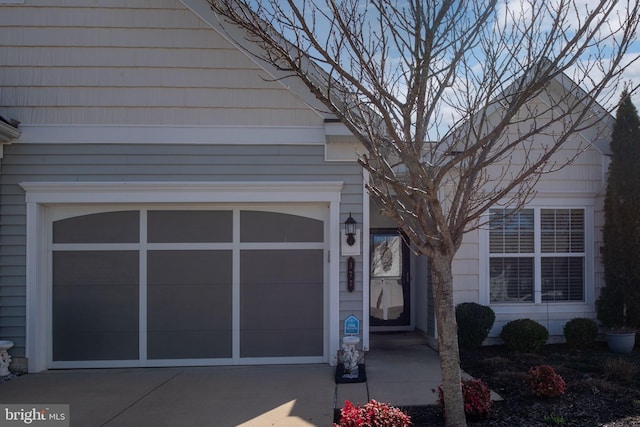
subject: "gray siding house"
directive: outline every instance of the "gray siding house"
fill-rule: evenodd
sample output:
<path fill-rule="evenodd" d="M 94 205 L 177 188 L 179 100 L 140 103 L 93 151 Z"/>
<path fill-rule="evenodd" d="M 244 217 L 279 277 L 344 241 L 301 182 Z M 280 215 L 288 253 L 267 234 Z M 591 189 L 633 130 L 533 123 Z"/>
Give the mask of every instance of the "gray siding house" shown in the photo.
<path fill-rule="evenodd" d="M 430 294 L 428 261 L 411 255 L 394 224 L 382 216 L 363 188 L 366 177 L 356 160 L 358 147 L 352 136 L 294 79 L 284 79 L 236 45 L 210 14 L 205 0 L 0 0 L 0 117 L 19 120 L 19 127 L 0 121 L 0 338 L 15 341 L 12 357 L 33 372 L 58 368 L 158 366 L 276 363 L 336 363 L 345 319 L 352 315 L 360 320 L 361 347 L 368 351 L 371 332 L 417 330 L 434 340 L 437 335 Z M 594 317 L 594 301 L 602 278 L 598 256 L 607 150 L 594 143 L 570 167 L 542 178 L 537 196 L 518 218 L 518 227 L 470 232 L 455 260 L 455 299 L 491 305 L 498 315 L 493 337 L 508 320 L 530 316 L 546 325 L 554 336 L 562 335 L 562 325 L 574 316 Z M 356 244 L 347 245 L 343 223 L 351 216 L 357 221 Z M 576 143 L 596 142 L 596 130 L 578 136 Z M 349 256 L 355 261 L 353 287 L 347 279 Z M 528 247 L 510 247 L 513 238 L 529 239 Z"/>

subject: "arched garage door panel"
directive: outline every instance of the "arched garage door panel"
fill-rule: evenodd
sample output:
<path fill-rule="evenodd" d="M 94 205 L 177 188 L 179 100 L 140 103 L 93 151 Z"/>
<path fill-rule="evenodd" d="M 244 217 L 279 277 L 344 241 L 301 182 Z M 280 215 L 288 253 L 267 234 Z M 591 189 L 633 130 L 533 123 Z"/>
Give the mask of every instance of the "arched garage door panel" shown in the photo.
<path fill-rule="evenodd" d="M 242 211 L 240 219 L 240 238 L 241 242 L 323 242 L 323 222 L 318 220 L 284 213 L 257 211 Z"/>
<path fill-rule="evenodd" d="M 76 243 L 139 243 L 140 212 L 136 211 L 118 211 L 112 212 L 98 213 L 69 218 L 53 222 L 53 242 L 58 244 L 67 243 L 71 244 Z"/>

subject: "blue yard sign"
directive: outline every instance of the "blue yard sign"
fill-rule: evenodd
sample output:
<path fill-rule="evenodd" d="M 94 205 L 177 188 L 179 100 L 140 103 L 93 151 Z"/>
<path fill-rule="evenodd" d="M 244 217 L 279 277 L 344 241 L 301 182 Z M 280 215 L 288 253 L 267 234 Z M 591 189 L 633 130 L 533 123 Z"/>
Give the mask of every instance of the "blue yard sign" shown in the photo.
<path fill-rule="evenodd" d="M 353 315 L 351 315 L 345 319 L 344 326 L 344 333 L 347 335 L 359 335 L 359 329 L 360 321 Z"/>

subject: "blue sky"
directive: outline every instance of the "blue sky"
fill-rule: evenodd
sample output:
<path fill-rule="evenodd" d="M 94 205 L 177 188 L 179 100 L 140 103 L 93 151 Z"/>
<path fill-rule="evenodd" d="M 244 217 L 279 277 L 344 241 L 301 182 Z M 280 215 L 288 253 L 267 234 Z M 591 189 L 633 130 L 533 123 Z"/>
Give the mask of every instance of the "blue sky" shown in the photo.
<path fill-rule="evenodd" d="M 539 7 L 553 9 L 554 5 L 562 0 L 505 0 L 498 3 L 497 18 L 494 22 L 494 28 L 499 28 L 500 25 L 506 25 L 514 19 L 522 18 L 526 21 L 531 14 L 530 2 L 537 2 Z M 585 9 L 590 7 L 591 0 L 573 0 L 576 8 L 572 10 L 574 14 L 569 13 L 564 25 L 572 28 L 578 25 L 585 13 Z M 624 76 L 624 81 L 630 81 L 632 86 L 640 86 L 640 60 L 636 60 L 629 67 Z M 612 108 L 618 100 L 623 85 L 620 85 L 614 93 L 607 99 L 598 99 L 607 108 Z M 608 25 L 615 28 L 618 18 L 616 13 L 622 12 L 626 2 L 621 2 L 615 7 L 619 8 L 609 18 Z M 640 55 L 640 42 L 636 41 L 626 55 L 626 59 L 630 60 Z M 550 17 L 542 20 L 541 32 L 551 31 L 554 24 Z M 319 37 L 323 36 L 322 32 L 324 28 L 328 28 L 328 24 L 320 18 L 321 14 L 316 14 Z M 638 108 L 640 106 L 640 91 L 636 91 L 632 99 Z M 354 1 L 362 11 L 367 3 L 359 3 L 355 0 L 344 0 L 346 5 Z M 325 5 L 332 0 L 317 0 L 319 7 Z M 328 5 L 321 9 L 310 9 L 316 12 L 328 11 Z M 398 90 L 402 92 L 402 85 L 398 85 Z M 252 2 L 260 2 L 260 0 L 248 0 Z M 286 8 L 284 4 L 279 3 L 281 7 Z M 263 0 L 263 2 L 274 1 L 276 0 Z M 397 0 L 400 5 L 403 0 Z M 297 6 L 303 3 L 296 2 Z M 312 14 L 308 8 L 307 13 Z M 516 45 L 515 50 L 519 50 Z"/>

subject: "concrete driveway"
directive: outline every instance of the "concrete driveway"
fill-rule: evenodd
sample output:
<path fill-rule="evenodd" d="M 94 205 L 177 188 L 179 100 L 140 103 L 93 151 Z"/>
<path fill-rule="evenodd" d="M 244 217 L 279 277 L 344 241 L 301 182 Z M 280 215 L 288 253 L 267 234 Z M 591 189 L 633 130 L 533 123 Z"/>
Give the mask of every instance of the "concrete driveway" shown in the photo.
<path fill-rule="evenodd" d="M 439 355 L 413 334 L 404 334 L 407 338 L 403 341 L 394 336 L 392 342 L 376 341 L 376 348 L 367 354 L 365 359 L 367 382 L 352 384 L 335 384 L 335 368 L 325 364 L 309 365 L 234 366 L 220 367 L 152 368 L 60 370 L 22 376 L 0 384 L 0 404 L 70 404 L 70 426 L 79 427 L 105 426 L 110 427 L 166 427 L 213 426 L 217 427 L 252 426 L 305 427 L 309 426 L 328 427 L 332 425 L 334 407 L 341 408 L 346 400 L 356 404 L 365 404 L 370 398 L 397 406 L 435 404 L 437 395 L 431 391 L 441 383 Z"/>
<path fill-rule="evenodd" d="M 286 426 L 330 426 L 332 422 L 335 387 L 333 376 L 335 368 L 325 365 L 285 365 L 273 366 L 116 369 L 50 371 L 45 373 L 24 375 L 13 380 L 0 384 L 0 404 L 70 404 L 70 425 L 79 427 L 104 426 L 112 427 L 137 426 Z"/>

